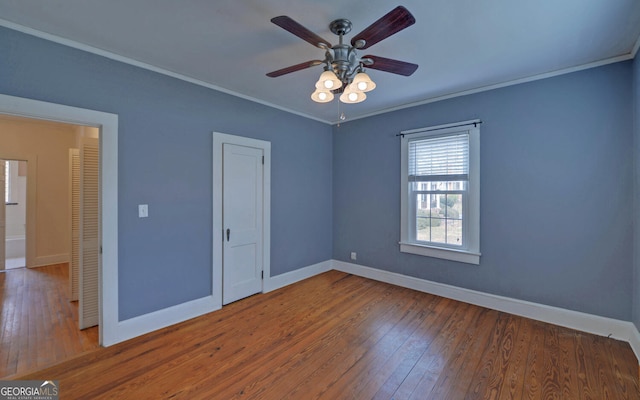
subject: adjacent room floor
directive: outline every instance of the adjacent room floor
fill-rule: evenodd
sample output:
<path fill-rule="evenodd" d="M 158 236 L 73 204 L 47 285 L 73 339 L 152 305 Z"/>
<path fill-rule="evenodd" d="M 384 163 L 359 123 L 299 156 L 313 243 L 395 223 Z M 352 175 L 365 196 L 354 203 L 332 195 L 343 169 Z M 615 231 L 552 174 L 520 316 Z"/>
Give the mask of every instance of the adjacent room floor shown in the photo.
<path fill-rule="evenodd" d="M 77 322 L 78 308 L 77 302 L 68 301 L 68 263 L 30 269 L 26 268 L 9 269 L 0 273 L 0 379 L 53 365 L 98 347 L 98 327 L 79 331 Z"/>

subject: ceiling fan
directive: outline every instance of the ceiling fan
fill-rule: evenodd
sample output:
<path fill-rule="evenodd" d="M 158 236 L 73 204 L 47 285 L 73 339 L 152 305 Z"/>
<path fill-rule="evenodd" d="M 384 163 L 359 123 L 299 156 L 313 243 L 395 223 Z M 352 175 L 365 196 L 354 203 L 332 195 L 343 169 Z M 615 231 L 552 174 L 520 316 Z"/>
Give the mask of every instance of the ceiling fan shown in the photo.
<path fill-rule="evenodd" d="M 337 19 L 330 23 L 329 27 L 331 32 L 339 36 L 339 43 L 333 46 L 327 41 L 309 30 L 288 16 L 280 16 L 270 19 L 273 23 L 315 46 L 325 51 L 325 58 L 321 60 L 312 60 L 287 67 L 265 74 L 269 77 L 278 77 L 289 73 L 324 64 L 324 71 L 316 84 L 316 88 L 311 97 L 314 101 L 322 103 L 332 101 L 335 94 L 341 94 L 340 101 L 347 103 L 357 103 L 366 99 L 365 93 L 374 89 L 376 85 L 364 71 L 365 67 L 378 70 L 406 76 L 412 75 L 419 65 L 402 61 L 371 55 L 358 56 L 358 50 L 364 50 L 394 34 L 414 24 L 416 19 L 404 6 L 399 6 L 394 9 L 373 23 L 351 39 L 350 44 L 343 44 L 343 36 L 349 33 L 352 28 L 352 23 L 346 19 Z"/>

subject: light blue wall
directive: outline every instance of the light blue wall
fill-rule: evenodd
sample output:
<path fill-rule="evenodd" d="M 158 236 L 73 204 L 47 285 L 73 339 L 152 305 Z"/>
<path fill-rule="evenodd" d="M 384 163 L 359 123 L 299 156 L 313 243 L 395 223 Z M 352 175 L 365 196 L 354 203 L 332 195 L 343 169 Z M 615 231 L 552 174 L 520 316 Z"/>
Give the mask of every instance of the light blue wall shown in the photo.
<path fill-rule="evenodd" d="M 640 326 L 640 309 L 631 306 L 640 302 L 640 262 L 633 263 L 634 178 L 640 178 L 640 168 L 633 165 L 633 143 L 640 141 L 640 127 L 632 127 L 633 115 L 638 122 L 638 86 L 640 63 L 625 62 L 535 82 L 448 100 L 346 123 L 332 129 L 326 125 L 151 72 L 8 30 L 0 27 L 0 93 L 109 112 L 119 114 L 119 235 L 120 319 L 127 319 L 209 294 L 211 275 L 211 131 L 217 131 L 272 141 L 272 275 L 277 275 L 332 258 L 349 261 L 349 252 L 357 251 L 360 264 L 467 288 L 635 322 Z M 481 146 L 482 260 L 475 266 L 399 253 L 399 142 L 395 135 L 401 130 L 472 119 L 483 119 Z M 143 220 L 137 218 L 138 203 L 149 203 L 151 217 Z"/>
<path fill-rule="evenodd" d="M 514 298 L 625 320 L 631 320 L 632 288 L 633 182 L 631 61 L 439 102 L 345 123 L 334 129 L 333 164 L 334 221 L 333 258 L 349 262 L 349 252 L 356 251 L 360 264 L 420 278 Z M 468 120 L 482 118 L 481 140 L 481 264 L 477 266 L 401 253 L 398 248 L 400 221 L 400 144 L 396 134 L 403 130 Z"/>
<path fill-rule="evenodd" d="M 182 81 L 6 29 L 0 28 L 0 93 L 118 114 L 119 118 L 119 296 L 120 306 L 119 315 L 122 320 L 202 297 L 210 293 L 212 253 L 212 130 L 272 141 L 272 157 L 271 272 L 276 275 L 330 259 L 332 254 L 332 138 L 329 126 Z M 137 206 L 140 202 L 149 204 L 150 218 L 137 219 Z"/>
<path fill-rule="evenodd" d="M 640 330 L 640 59 L 637 55 L 633 62 L 633 106 L 634 128 L 634 152 L 633 156 L 634 160 L 634 265 L 633 286 L 634 290 L 632 310 L 633 312 L 633 321 L 636 327 Z"/>

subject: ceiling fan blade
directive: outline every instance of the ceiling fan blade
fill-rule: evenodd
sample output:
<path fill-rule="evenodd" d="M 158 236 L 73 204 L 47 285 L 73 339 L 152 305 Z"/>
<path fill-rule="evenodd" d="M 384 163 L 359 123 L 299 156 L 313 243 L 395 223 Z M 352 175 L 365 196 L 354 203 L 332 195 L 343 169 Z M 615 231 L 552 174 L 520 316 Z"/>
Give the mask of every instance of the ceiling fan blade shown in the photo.
<path fill-rule="evenodd" d="M 419 65 L 407 62 L 371 55 L 367 55 L 362 58 L 365 59 L 369 59 L 373 61 L 371 64 L 367 63 L 364 65 L 368 68 L 388 72 L 405 76 L 411 76 L 417 69 Z"/>
<path fill-rule="evenodd" d="M 265 74 L 269 77 L 277 77 L 304 69 L 323 64 L 323 62 L 319 60 L 312 60 L 284 68 Z"/>
<path fill-rule="evenodd" d="M 300 24 L 294 20 L 287 16 L 279 16 L 271 19 L 271 22 L 277 25 L 302 39 L 315 46 L 321 48 L 331 48 L 332 46 L 329 42 L 323 39 Z"/>
<path fill-rule="evenodd" d="M 414 24 L 416 21 L 412 14 L 403 6 L 399 6 L 394 9 L 376 21 L 364 30 L 351 39 L 352 46 L 355 46 L 358 40 L 365 40 L 365 45 L 359 48 L 365 49 L 408 27 Z"/>

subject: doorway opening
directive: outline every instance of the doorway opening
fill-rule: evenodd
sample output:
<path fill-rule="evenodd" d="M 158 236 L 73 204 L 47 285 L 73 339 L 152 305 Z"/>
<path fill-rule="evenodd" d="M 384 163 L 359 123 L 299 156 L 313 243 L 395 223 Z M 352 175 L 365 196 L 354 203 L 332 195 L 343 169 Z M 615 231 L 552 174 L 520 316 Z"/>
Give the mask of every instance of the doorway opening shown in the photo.
<path fill-rule="evenodd" d="M 22 268 L 26 266 L 26 199 L 27 175 L 27 160 L 0 160 L 0 173 L 4 168 L 4 200 L 5 204 L 4 215 L 4 221 L 0 225 L 5 230 L 0 235 L 4 235 L 4 269 L 9 269 Z"/>
<path fill-rule="evenodd" d="M 99 347 L 100 300 L 99 296 L 100 258 L 100 169 L 99 128 L 1 114 L 0 119 L 0 152 L 4 197 L 4 228 L 0 232 L 5 254 L 4 261 L 22 259 L 20 270 L 8 269 L 0 277 L 4 289 L 0 295 L 1 312 L 4 320 L 4 339 L 0 352 L 9 356 L 0 361 L 0 377 L 38 369 L 46 365 L 59 362 L 91 349 Z M 77 153 L 76 176 L 71 176 L 71 152 Z M 62 349 L 51 352 L 51 343 L 65 344 Z M 18 246 L 11 247 L 22 238 L 22 254 Z M 79 229 L 79 235 L 72 236 L 73 226 Z M 22 220 L 16 212 L 20 208 L 24 211 Z M 76 198 L 76 208 L 71 206 L 71 197 Z"/>

